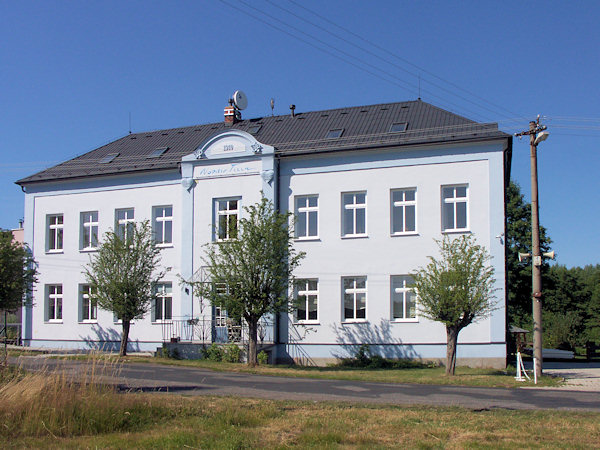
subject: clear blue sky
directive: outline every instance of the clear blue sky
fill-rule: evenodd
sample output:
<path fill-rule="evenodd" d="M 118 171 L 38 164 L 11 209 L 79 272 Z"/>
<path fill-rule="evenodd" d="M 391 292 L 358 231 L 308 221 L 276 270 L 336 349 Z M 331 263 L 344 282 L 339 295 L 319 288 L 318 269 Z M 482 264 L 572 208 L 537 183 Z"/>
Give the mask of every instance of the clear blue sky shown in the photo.
<path fill-rule="evenodd" d="M 559 263 L 571 266 L 600 263 L 600 173 L 600 53 L 599 2 L 379 1 L 249 0 L 203 1 L 95 1 L 2 1 L 0 8 L 0 190 L 2 209 L 0 227 L 12 229 L 23 215 L 23 193 L 13 181 L 127 134 L 130 114 L 133 132 L 220 121 L 229 96 L 237 89 L 245 90 L 250 102 L 245 118 L 270 114 L 269 100 L 275 98 L 275 114 L 286 114 L 292 102 L 302 111 L 417 99 L 420 75 L 422 99 L 475 120 L 499 122 L 501 128 L 510 133 L 528 128 L 528 121 L 541 114 L 552 136 L 539 147 L 541 223 L 548 228 Z M 526 139 L 514 143 L 513 176 L 529 199 L 529 148 Z"/>

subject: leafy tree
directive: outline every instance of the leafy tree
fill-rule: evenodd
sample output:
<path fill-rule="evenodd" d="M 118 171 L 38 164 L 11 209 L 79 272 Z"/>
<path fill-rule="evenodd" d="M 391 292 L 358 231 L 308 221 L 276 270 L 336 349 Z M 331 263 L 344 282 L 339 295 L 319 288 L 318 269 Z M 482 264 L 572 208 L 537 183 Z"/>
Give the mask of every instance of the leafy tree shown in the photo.
<path fill-rule="evenodd" d="M 12 231 L 0 230 L 0 310 L 9 311 L 18 309 L 23 303 L 25 295 L 37 280 L 37 271 L 35 262 L 28 247 L 13 240 Z"/>
<path fill-rule="evenodd" d="M 476 244 L 475 239 L 470 235 L 464 235 L 452 240 L 446 235 L 442 241 L 437 241 L 440 253 L 440 258 L 429 257 L 430 262 L 425 268 L 421 267 L 413 274 L 414 280 L 413 287 L 419 298 L 420 312 L 429 319 L 443 323 L 446 327 L 447 341 L 446 374 L 451 375 L 455 374 L 457 340 L 459 332 L 468 325 L 488 316 L 494 308 L 495 302 L 493 298 L 494 270 L 489 264 L 490 256 L 485 248 Z"/>
<path fill-rule="evenodd" d="M 506 232 L 507 264 L 507 279 L 508 293 L 507 300 L 509 323 L 519 326 L 529 326 L 532 322 L 532 284 L 531 259 L 526 259 L 519 263 L 518 252 L 530 253 L 532 249 L 531 220 L 531 205 L 524 200 L 523 194 L 521 194 L 519 185 L 511 181 L 507 189 L 507 228 Z M 551 241 L 544 227 L 540 227 L 540 247 L 542 252 L 548 252 Z M 545 263 L 542 269 L 544 277 L 548 267 Z"/>
<path fill-rule="evenodd" d="M 160 260 L 160 249 L 156 247 L 154 238 L 149 222 L 132 225 L 124 237 L 112 231 L 105 233 L 103 242 L 100 246 L 97 253 L 91 257 L 90 263 L 86 266 L 84 272 L 91 289 L 91 301 L 96 301 L 101 308 L 113 312 L 122 322 L 122 335 L 120 347 L 120 356 L 126 356 L 131 321 L 135 319 L 141 319 L 149 310 L 156 297 L 156 284 L 164 277 L 165 271 L 156 273 Z"/>
<path fill-rule="evenodd" d="M 258 203 L 244 208 L 245 216 L 240 219 L 236 239 L 206 244 L 206 251 L 204 259 L 211 283 L 191 282 L 196 294 L 210 300 L 211 304 L 225 308 L 230 316 L 244 319 L 248 326 L 249 336 L 248 364 L 252 366 L 257 365 L 257 332 L 259 319 L 270 312 L 276 314 L 288 309 L 290 305 L 287 294 L 288 288 L 293 280 L 293 273 L 304 256 L 304 252 L 296 252 L 293 247 L 293 240 L 289 226 L 289 214 L 284 214 L 275 210 L 271 202 L 264 198 Z"/>

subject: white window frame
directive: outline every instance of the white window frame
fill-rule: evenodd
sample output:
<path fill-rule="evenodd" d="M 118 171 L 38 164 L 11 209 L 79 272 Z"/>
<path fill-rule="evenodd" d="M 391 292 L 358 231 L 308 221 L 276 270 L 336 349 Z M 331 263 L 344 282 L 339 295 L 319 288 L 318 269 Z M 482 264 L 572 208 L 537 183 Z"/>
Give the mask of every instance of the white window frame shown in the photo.
<path fill-rule="evenodd" d="M 341 195 L 341 212 L 342 216 L 341 219 L 342 229 L 341 228 L 342 238 L 349 238 L 364 237 L 368 236 L 367 221 L 367 191 L 357 191 L 353 192 L 343 192 Z M 345 234 L 345 210 L 352 210 L 353 226 L 352 228 L 353 232 Z M 357 210 L 364 209 L 364 233 L 357 233 Z M 344 201 L 346 196 L 353 196 L 353 203 L 346 205 Z M 365 197 L 364 203 L 357 203 L 356 195 L 364 195 Z"/>
<path fill-rule="evenodd" d="M 294 321 L 297 323 L 303 323 L 307 324 L 310 323 L 315 324 L 319 323 L 319 280 L 316 278 L 309 278 L 305 279 L 297 280 L 294 290 L 294 296 L 297 302 L 299 297 L 304 296 L 305 298 L 304 303 L 305 319 L 298 318 L 298 308 L 295 308 L 294 317 Z M 309 318 L 309 306 L 311 297 L 316 299 L 316 316 L 313 320 Z M 310 289 L 310 282 L 316 282 L 316 289 Z"/>
<path fill-rule="evenodd" d="M 115 210 L 115 233 L 124 240 L 128 240 L 128 230 L 130 229 L 130 225 L 135 224 L 135 210 L 132 206 L 132 208 L 120 208 Z M 118 216 L 120 212 L 124 212 L 125 216 L 124 218 L 119 218 Z M 131 217 L 128 215 L 131 214 Z"/>
<path fill-rule="evenodd" d="M 441 206 L 441 224 L 443 233 L 462 232 L 470 231 L 469 214 L 469 184 L 458 184 L 456 185 L 442 185 L 440 190 Z M 457 203 L 465 203 L 465 227 L 461 228 L 457 227 Z M 453 228 L 445 228 L 445 214 L 446 208 L 452 208 L 454 215 Z M 448 198 L 444 198 L 444 189 L 453 189 L 453 197 Z M 457 188 L 465 188 L 465 197 L 457 197 Z"/>
<path fill-rule="evenodd" d="M 154 236 L 157 247 L 173 247 L 173 205 L 164 205 L 162 206 L 154 206 L 152 209 L 152 223 Z M 161 222 L 162 228 L 162 232 L 160 236 L 157 233 L 157 224 Z M 166 233 L 166 223 L 171 222 L 171 228 L 170 233 Z M 171 215 L 166 215 L 167 211 L 170 207 L 171 211 Z"/>
<path fill-rule="evenodd" d="M 241 197 L 227 197 L 225 198 L 218 198 L 214 199 L 214 216 L 215 220 L 214 225 L 214 240 L 220 242 L 236 239 L 239 231 L 239 223 L 241 207 Z M 236 216 L 236 237 L 230 237 L 229 219 L 230 216 Z M 224 239 L 220 237 L 220 217 L 226 216 L 227 228 Z M 235 201 L 237 202 L 236 209 L 229 209 L 230 202 Z M 225 203 L 227 209 L 220 210 L 219 205 Z"/>
<path fill-rule="evenodd" d="M 156 295 L 154 305 L 154 315 L 153 321 L 156 323 L 167 323 L 173 321 L 173 307 L 172 282 L 162 282 L 156 284 Z M 170 318 L 164 318 L 165 314 L 167 303 L 170 303 Z M 157 308 L 160 303 L 161 318 L 158 317 L 158 308 Z"/>
<path fill-rule="evenodd" d="M 81 323 L 97 323 L 97 315 L 98 307 L 96 302 L 93 302 L 90 298 L 91 290 L 91 286 L 88 284 L 81 284 L 79 291 L 79 297 L 81 312 Z M 85 317 L 87 312 L 88 319 Z M 87 308 L 86 305 L 86 300 L 87 302 Z"/>
<path fill-rule="evenodd" d="M 98 211 L 86 211 L 80 213 L 80 251 L 96 251 L 98 247 L 99 236 L 98 232 L 99 220 L 99 216 Z M 89 235 L 89 239 L 86 243 L 85 236 L 85 232 L 88 228 Z M 94 214 L 96 215 L 96 220 L 92 219 Z"/>
<path fill-rule="evenodd" d="M 405 274 L 403 275 L 390 275 L 390 317 L 393 322 L 418 322 L 419 320 L 417 304 L 418 304 L 418 300 L 412 289 L 409 285 L 414 281 L 410 275 Z M 401 300 L 397 298 L 397 296 L 401 297 L 403 313 L 403 317 L 399 318 L 394 317 L 394 304 L 396 299 Z M 408 295 L 411 294 L 415 296 L 415 317 L 408 317 Z M 398 278 L 402 278 L 402 287 L 398 288 L 394 288 L 394 279 Z"/>
<path fill-rule="evenodd" d="M 64 249 L 64 214 L 51 214 L 47 216 L 47 253 L 62 253 Z M 54 239 L 54 244 L 52 247 L 52 240 L 52 236 Z"/>
<path fill-rule="evenodd" d="M 368 318 L 367 310 L 368 308 L 368 297 L 367 290 L 368 292 L 367 276 L 362 275 L 360 276 L 345 276 L 341 278 L 342 298 L 342 323 L 366 322 Z M 364 294 L 365 302 L 365 318 L 357 317 L 357 300 L 358 294 Z M 347 318 L 345 314 L 345 298 L 347 294 L 353 296 L 353 317 Z M 348 289 L 344 288 L 344 282 L 347 280 L 353 280 L 353 287 Z M 358 279 L 363 279 L 365 287 L 363 288 L 356 288 Z"/>
<path fill-rule="evenodd" d="M 415 186 L 410 188 L 406 188 L 390 189 L 390 231 L 392 236 L 413 235 L 418 234 L 417 215 L 417 190 Z M 414 230 L 406 230 L 406 212 L 407 208 L 412 206 L 414 207 Z M 395 208 L 398 208 L 402 210 L 403 218 L 403 226 L 401 231 L 395 231 L 394 214 Z M 394 193 L 402 192 L 403 201 L 394 201 Z M 406 192 L 414 192 L 414 200 L 405 200 L 406 196 Z"/>
<path fill-rule="evenodd" d="M 63 288 L 62 284 L 50 284 L 46 286 L 46 296 L 47 318 L 47 322 L 52 323 L 63 323 Z M 51 317 L 51 305 L 52 303 L 54 313 Z M 60 309 L 60 318 L 57 313 Z"/>
<path fill-rule="evenodd" d="M 297 217 L 294 226 L 294 231 L 295 239 L 300 240 L 312 240 L 319 239 L 319 196 L 315 193 L 310 195 L 305 195 L 295 196 L 294 201 L 294 208 L 296 217 L 303 215 L 306 217 L 304 230 L 300 230 L 298 227 L 298 221 Z M 311 235 L 310 232 L 310 222 L 309 222 L 311 214 L 316 214 L 317 220 L 317 225 L 316 234 Z M 316 206 L 309 206 L 311 198 L 316 198 Z M 304 235 L 300 236 L 298 231 L 303 231 Z"/>

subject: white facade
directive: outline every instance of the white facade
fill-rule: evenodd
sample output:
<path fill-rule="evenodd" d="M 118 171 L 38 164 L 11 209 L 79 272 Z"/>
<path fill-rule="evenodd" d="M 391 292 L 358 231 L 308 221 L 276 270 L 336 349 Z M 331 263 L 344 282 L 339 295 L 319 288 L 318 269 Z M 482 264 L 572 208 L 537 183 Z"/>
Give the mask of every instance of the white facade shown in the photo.
<path fill-rule="evenodd" d="M 178 274 L 187 280 L 201 273 L 204 244 L 220 238 L 218 228 L 227 215 L 243 214 L 243 208 L 260 200 L 261 192 L 282 210 L 298 213 L 296 248 L 307 253 L 295 276 L 311 281 L 299 290 L 307 306 L 296 314 L 278 317 L 273 348 L 278 359 L 290 358 L 320 363 L 351 354 L 358 344 L 366 343 L 385 356 L 424 359 L 444 359 L 446 340 L 444 325 L 421 318 L 411 293 L 405 287 L 409 274 L 427 263 L 427 256 L 437 254 L 436 240 L 447 234 L 471 233 L 492 254 L 496 280 L 498 307 L 489 318 L 466 328 L 459 334 L 458 359 L 465 363 L 504 366 L 505 357 L 505 260 L 502 236 L 504 228 L 505 139 L 456 144 L 441 144 L 291 156 L 281 155 L 249 134 L 232 128 L 214 137 L 181 159 L 181 170 L 30 184 L 26 193 L 26 241 L 31 243 L 40 273 L 32 308 L 26 309 L 24 341 L 33 346 L 82 348 L 119 345 L 121 328 L 110 312 L 98 310 L 95 319 L 81 291 L 86 279 L 81 271 L 92 253 L 85 228 L 96 226 L 99 236 L 117 225 L 118 211 L 133 210 L 134 221 L 153 220 L 153 209 L 159 206 L 163 225 L 171 211 L 172 238 L 161 251 L 163 267 L 171 267 L 164 281 L 171 289 L 171 315 L 166 306 L 131 324 L 131 350 L 155 350 L 165 340 L 165 321 L 214 318 L 215 311 L 178 283 Z"/>

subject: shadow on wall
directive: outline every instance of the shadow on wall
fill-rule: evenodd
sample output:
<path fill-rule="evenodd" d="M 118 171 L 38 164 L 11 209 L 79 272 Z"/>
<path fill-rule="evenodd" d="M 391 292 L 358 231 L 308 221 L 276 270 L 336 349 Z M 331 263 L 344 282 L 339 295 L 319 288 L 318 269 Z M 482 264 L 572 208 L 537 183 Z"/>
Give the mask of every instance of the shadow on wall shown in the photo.
<path fill-rule="evenodd" d="M 91 350 L 110 351 L 119 351 L 121 339 L 121 332 L 120 332 L 113 328 L 109 328 L 105 329 L 97 324 L 92 325 L 92 331 L 96 336 L 80 336 L 86 347 Z M 139 344 L 137 340 L 132 340 L 130 339 L 127 346 L 127 352 L 139 352 L 140 350 Z"/>
<path fill-rule="evenodd" d="M 336 336 L 336 343 L 340 345 L 339 352 L 333 352 L 331 355 L 337 358 L 351 358 L 355 356 L 360 346 L 364 344 L 369 344 L 371 353 L 379 355 L 385 358 L 396 359 L 421 359 L 420 355 L 415 351 L 413 346 L 403 344 L 401 340 L 393 337 L 391 331 L 389 321 L 382 319 L 378 326 L 368 322 L 347 324 L 341 325 L 335 324 L 331 326 Z"/>

